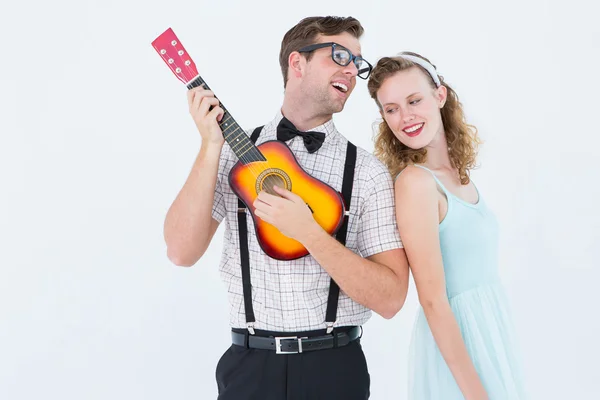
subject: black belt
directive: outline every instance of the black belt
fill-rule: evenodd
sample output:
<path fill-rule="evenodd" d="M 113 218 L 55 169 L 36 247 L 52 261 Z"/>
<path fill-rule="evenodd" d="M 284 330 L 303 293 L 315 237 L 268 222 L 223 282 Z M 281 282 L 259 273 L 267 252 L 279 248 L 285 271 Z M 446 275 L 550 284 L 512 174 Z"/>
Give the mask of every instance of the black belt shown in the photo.
<path fill-rule="evenodd" d="M 355 340 L 360 338 L 362 334 L 362 329 L 359 325 L 346 331 L 321 336 L 311 337 L 283 336 L 276 337 L 272 336 L 267 337 L 252 335 L 245 333 L 232 332 L 232 344 L 250 348 L 268 350 L 273 350 L 278 354 L 293 354 L 344 346 Z M 246 337 L 248 341 L 246 346 Z"/>

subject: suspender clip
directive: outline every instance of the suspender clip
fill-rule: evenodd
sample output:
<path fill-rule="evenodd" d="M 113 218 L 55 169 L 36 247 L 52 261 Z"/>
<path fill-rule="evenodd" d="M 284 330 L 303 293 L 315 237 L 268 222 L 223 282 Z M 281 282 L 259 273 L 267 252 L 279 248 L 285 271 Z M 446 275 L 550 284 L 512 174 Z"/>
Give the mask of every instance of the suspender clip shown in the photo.
<path fill-rule="evenodd" d="M 327 330 L 326 333 L 328 334 L 332 333 L 334 326 L 334 322 L 326 322 L 327 326 Z"/>

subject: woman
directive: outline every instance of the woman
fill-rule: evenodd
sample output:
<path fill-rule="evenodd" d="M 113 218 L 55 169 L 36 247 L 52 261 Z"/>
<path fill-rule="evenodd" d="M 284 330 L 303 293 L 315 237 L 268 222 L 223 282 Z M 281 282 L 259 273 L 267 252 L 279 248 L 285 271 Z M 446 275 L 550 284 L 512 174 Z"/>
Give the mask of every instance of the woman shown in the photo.
<path fill-rule="evenodd" d="M 468 175 L 475 164 L 478 141 L 476 129 L 466 123 L 462 107 L 454 90 L 438 75 L 434 66 L 426 59 L 414 53 L 407 53 L 381 59 L 373 70 L 368 86 L 371 97 L 375 100 L 383 117 L 375 143 L 375 153 L 384 162 L 395 177 L 396 218 L 417 288 L 420 304 L 411 345 L 411 373 L 409 397 L 416 400 L 492 399 L 505 400 L 524 399 L 524 393 L 512 325 L 505 296 L 499 279 L 497 258 L 498 232 L 497 221 Z"/>

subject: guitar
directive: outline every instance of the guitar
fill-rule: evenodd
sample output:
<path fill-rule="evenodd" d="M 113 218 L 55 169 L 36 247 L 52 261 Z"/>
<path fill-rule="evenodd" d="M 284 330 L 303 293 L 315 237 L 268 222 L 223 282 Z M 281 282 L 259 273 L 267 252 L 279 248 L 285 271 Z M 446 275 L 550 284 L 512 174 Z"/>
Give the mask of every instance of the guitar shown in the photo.
<path fill-rule="evenodd" d="M 243 129 L 238 124 L 224 106 L 220 102 L 220 106 L 224 111 L 224 115 L 219 124 L 225 139 L 239 160 L 229 173 L 229 183 L 233 191 L 249 210 L 253 219 L 257 238 L 262 250 L 270 257 L 279 260 L 293 260 L 307 255 L 308 251 L 301 243 L 284 235 L 272 225 L 256 217 L 253 202 L 261 191 L 276 195 L 272 186 L 282 187 L 300 196 L 310 208 L 317 223 L 331 235 L 335 234 L 342 224 L 345 212 L 344 202 L 341 194 L 325 183 L 309 175 L 298 163 L 294 155 L 284 142 L 273 140 L 255 146 Z M 199 75 L 195 64 L 173 31 L 169 28 L 152 42 L 152 45 L 178 79 L 190 89 L 200 86 L 210 91 L 207 84 Z"/>

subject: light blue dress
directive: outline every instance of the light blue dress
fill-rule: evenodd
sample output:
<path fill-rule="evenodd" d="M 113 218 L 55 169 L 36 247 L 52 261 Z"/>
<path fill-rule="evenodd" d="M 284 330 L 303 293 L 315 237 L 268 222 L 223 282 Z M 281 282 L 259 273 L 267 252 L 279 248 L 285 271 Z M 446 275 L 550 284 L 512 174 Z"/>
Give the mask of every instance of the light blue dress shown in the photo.
<path fill-rule="evenodd" d="M 420 166 L 431 173 L 448 200 L 448 212 L 439 226 L 439 233 L 448 298 L 470 356 L 488 394 L 489 400 L 525 400 L 525 394 L 519 356 L 507 299 L 503 290 L 498 273 L 498 225 L 495 217 L 479 194 L 478 203 L 472 204 L 461 199 L 449 192 L 431 170 Z M 460 400 L 464 398 L 433 337 L 421 306 L 416 317 L 410 351 L 409 400 Z"/>

